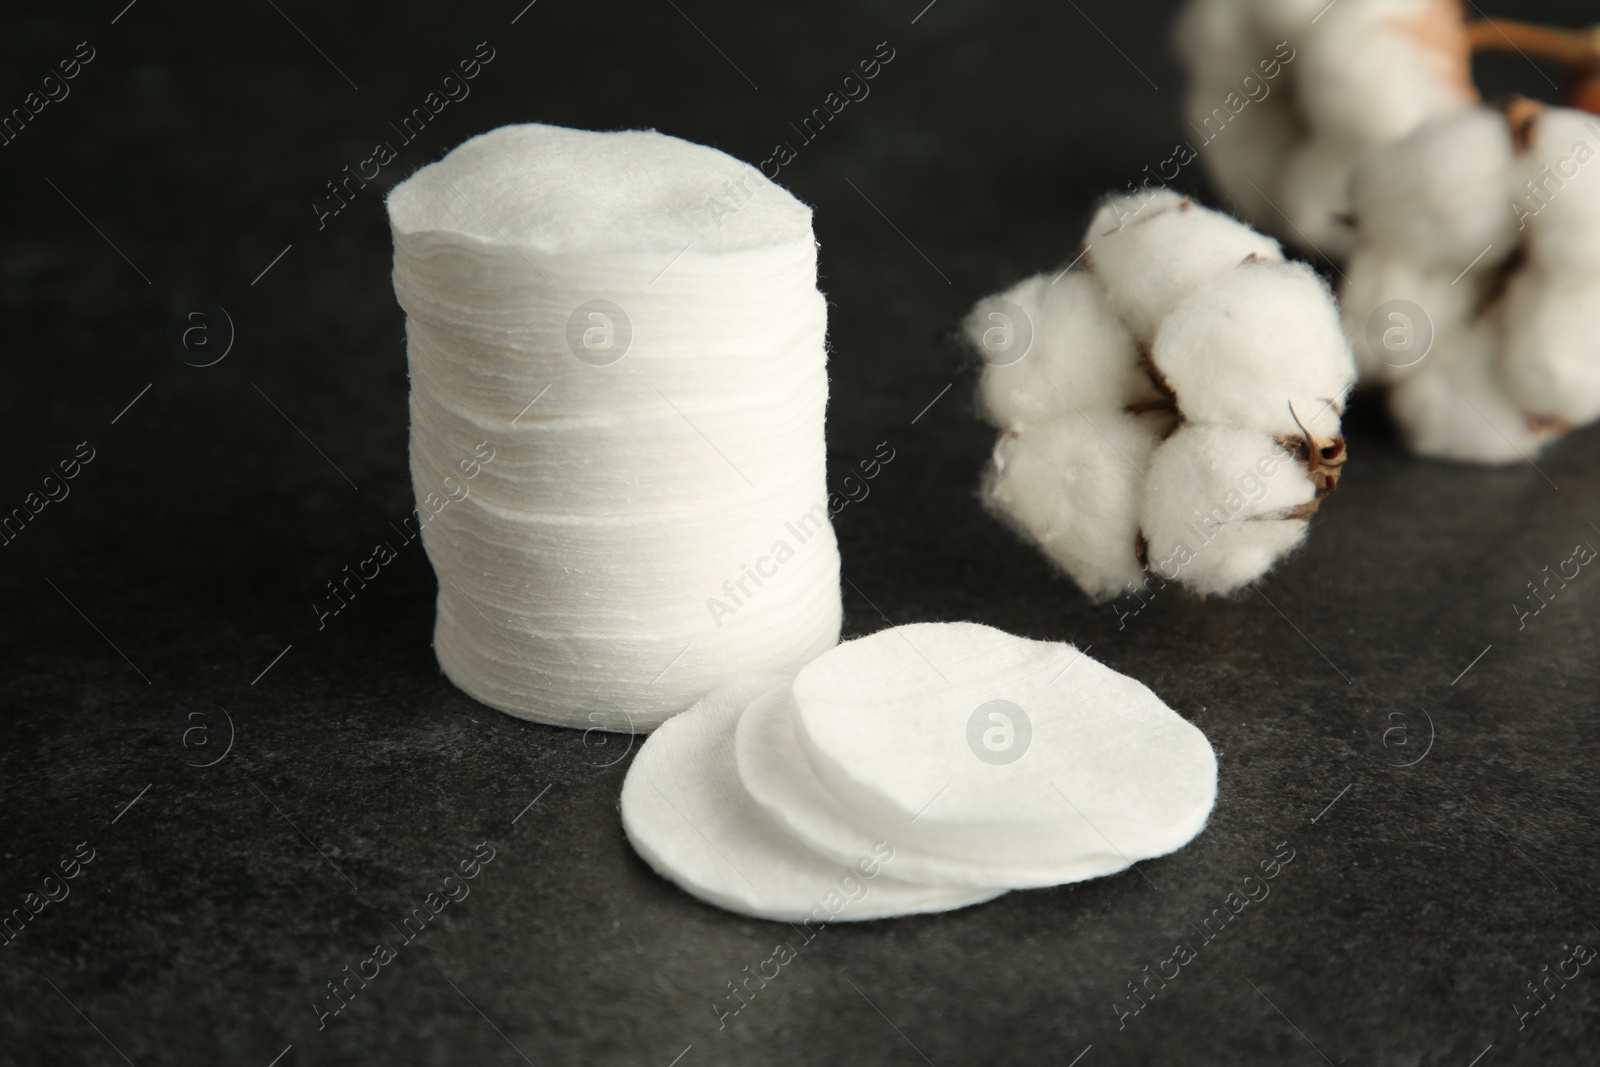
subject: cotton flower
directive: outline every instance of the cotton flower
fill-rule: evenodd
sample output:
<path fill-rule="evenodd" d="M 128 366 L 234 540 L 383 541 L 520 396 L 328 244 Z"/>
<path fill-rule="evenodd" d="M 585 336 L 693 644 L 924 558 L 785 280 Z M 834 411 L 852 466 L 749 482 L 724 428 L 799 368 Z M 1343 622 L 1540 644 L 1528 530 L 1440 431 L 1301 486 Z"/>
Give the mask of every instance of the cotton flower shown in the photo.
<path fill-rule="evenodd" d="M 1229 217 L 1168 193 L 1108 197 L 1085 232 L 1084 268 L 1031 278 L 979 303 L 965 323 L 966 335 L 985 363 L 978 390 L 980 410 L 1001 431 L 982 493 L 988 506 L 1067 573 L 1091 597 L 1104 601 L 1147 580 L 1178 581 L 1200 594 L 1228 594 L 1258 577 L 1299 544 L 1321 499 L 1334 489 L 1346 455 L 1339 420 L 1356 369 L 1329 289 L 1308 266 L 1284 261 L 1277 243 Z"/>
<path fill-rule="evenodd" d="M 1495 108 L 1477 108 L 1430 121 L 1400 141 L 1374 150 L 1363 160 L 1352 183 L 1359 248 L 1348 265 L 1342 295 L 1344 321 L 1365 377 L 1394 386 L 1389 405 L 1409 446 L 1419 454 L 1477 463 L 1519 463 L 1570 428 L 1600 419 L 1600 121 L 1590 114 L 1514 98 Z"/>
<path fill-rule="evenodd" d="M 1349 208 L 1349 180 L 1357 162 L 1366 149 L 1400 138 L 1427 120 L 1471 106 L 1479 100 L 1470 80 L 1470 44 L 1458 0 L 1211 0 L 1192 0 L 1178 20 L 1175 45 L 1191 76 L 1185 106 L 1196 149 L 1212 179 L 1244 218 L 1302 248 L 1341 258 L 1354 247 L 1354 236 L 1342 219 Z"/>

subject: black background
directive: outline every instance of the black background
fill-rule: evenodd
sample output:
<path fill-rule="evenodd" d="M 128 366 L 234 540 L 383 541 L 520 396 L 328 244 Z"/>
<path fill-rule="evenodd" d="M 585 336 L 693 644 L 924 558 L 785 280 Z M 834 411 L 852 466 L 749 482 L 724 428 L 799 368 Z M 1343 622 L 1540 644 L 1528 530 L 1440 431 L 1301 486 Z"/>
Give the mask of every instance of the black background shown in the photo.
<path fill-rule="evenodd" d="M 1530 464 L 1492 471 L 1417 460 L 1400 451 L 1376 398 L 1359 398 L 1347 423 L 1353 459 L 1306 546 L 1252 594 L 1203 604 L 1170 591 L 1121 626 L 981 512 L 974 491 L 993 433 L 976 422 L 954 324 L 977 297 L 1071 257 L 1095 195 L 1133 180 L 1184 136 L 1167 3 L 713 5 L 703 0 L 415 5 L 113 3 L 13 8 L 0 39 L 0 108 L 10 110 L 85 39 L 96 58 L 0 155 L 4 338 L 0 512 L 19 505 L 84 440 L 96 459 L 0 553 L 3 595 L 0 912 L 16 907 L 80 841 L 97 851 L 71 888 L 0 951 L 0 1062 L 23 1064 L 610 1064 L 1070 1064 L 1460 1064 L 1594 1062 L 1597 966 L 1519 1028 L 1530 982 L 1600 936 L 1595 906 L 1597 582 L 1587 570 L 1519 632 L 1513 602 L 1582 540 L 1600 546 L 1600 435 L 1581 431 Z M 629 740 L 528 725 L 476 704 L 442 679 L 430 651 L 434 577 L 414 545 L 320 632 L 310 602 L 409 511 L 405 361 L 381 192 L 466 137 L 508 122 L 657 128 L 757 162 L 884 40 L 896 58 L 779 178 L 813 206 L 831 317 L 830 463 L 839 472 L 889 441 L 897 458 L 839 518 L 849 635 L 910 621 L 972 619 L 1032 637 L 1069 640 L 1147 683 L 1210 736 L 1221 758 L 1221 793 L 1211 827 L 1182 853 L 1088 885 L 1015 893 L 957 914 L 830 927 L 722 1030 L 711 1005 L 792 930 L 705 907 L 657 878 L 626 846 L 615 810 Z M 312 1002 L 484 840 L 498 851 L 471 890 L 321 1031 Z M 319 230 L 311 204 L 484 40 L 496 58 L 360 198 Z M 1295 860 L 1122 1030 L 1113 1004 L 1284 841 Z M 226 359 L 197 370 L 168 344 L 169 317 L 196 299 L 225 307 L 237 333 Z M 1484 84 L 1550 94 L 1542 73 L 1514 58 L 1483 65 Z M 1593 13 L 1575 4 L 1521 4 L 1506 13 L 1575 25 Z M 1207 195 L 1195 165 L 1176 184 Z"/>

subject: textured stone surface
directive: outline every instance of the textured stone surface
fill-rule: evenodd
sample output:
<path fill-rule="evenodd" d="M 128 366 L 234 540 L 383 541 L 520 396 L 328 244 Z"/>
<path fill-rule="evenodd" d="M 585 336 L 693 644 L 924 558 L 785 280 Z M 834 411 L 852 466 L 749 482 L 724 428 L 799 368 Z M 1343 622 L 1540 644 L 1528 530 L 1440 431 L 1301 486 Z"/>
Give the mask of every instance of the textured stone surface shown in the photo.
<path fill-rule="evenodd" d="M 0 954 L 0 1063 L 513 1064 L 971 1063 L 1468 1065 L 1595 1061 L 1595 964 L 1519 1028 L 1529 983 L 1600 938 L 1595 839 L 1599 578 L 1588 567 L 1521 631 L 1512 604 L 1581 540 L 1600 547 L 1600 434 L 1582 432 L 1531 465 L 1490 472 L 1408 459 L 1369 397 L 1348 420 L 1353 459 L 1303 553 L 1238 601 L 1198 603 L 1169 590 L 1132 618 L 1089 603 L 978 508 L 974 485 L 993 436 L 974 420 L 954 326 L 975 298 L 1069 255 L 1095 193 L 1130 181 L 1184 136 L 1162 7 L 1028 3 L 993 11 L 957 1 L 868 6 L 534 5 L 463 3 L 388 24 L 387 7 L 320 8 L 300 2 L 183 12 L 146 0 L 121 14 L 16 14 L 0 49 L 4 107 L 13 107 L 86 37 L 97 57 L 3 152 L 3 510 L 18 506 L 85 439 L 96 457 L 0 554 L 5 725 L 0 751 L 0 908 L 16 908 L 81 841 L 95 858 Z M 1079 887 L 1020 893 L 956 914 L 826 929 L 814 938 L 703 907 L 656 877 L 626 847 L 615 812 L 628 740 L 527 725 L 477 705 L 443 681 L 429 650 L 434 578 L 414 543 L 320 630 L 312 606 L 328 580 L 367 558 L 409 508 L 402 319 L 388 286 L 389 241 L 377 193 L 472 132 L 531 119 L 594 127 L 653 126 L 762 162 L 781 139 L 798 150 L 778 177 L 815 208 L 834 353 L 829 439 L 834 482 L 886 440 L 896 456 L 840 516 L 848 633 L 917 620 L 972 619 L 1032 637 L 1071 640 L 1147 684 L 1206 731 L 1221 755 L 1221 793 L 1211 829 L 1179 854 Z M 322 1030 L 313 1005 L 484 841 L 495 853 L 476 878 Z M 168 316 L 186 299 L 225 306 L 238 334 L 215 367 L 186 367 L 168 346 Z M 407 148 L 391 128 L 485 39 L 496 56 Z M 896 58 L 808 145 L 791 129 L 885 39 Z M 312 202 L 385 139 L 401 156 L 319 232 Z M 1283 841 L 1294 859 L 1208 943 L 1197 929 Z M 799 954 L 721 1028 L 714 1006 L 783 939 Z M 1127 984 L 1162 966 L 1182 941 L 1196 954 L 1136 1016 Z M 1491 79 L 1548 90 L 1521 61 L 1495 62 Z M 1522 5 L 1499 13 L 1581 22 L 1578 6 Z"/>

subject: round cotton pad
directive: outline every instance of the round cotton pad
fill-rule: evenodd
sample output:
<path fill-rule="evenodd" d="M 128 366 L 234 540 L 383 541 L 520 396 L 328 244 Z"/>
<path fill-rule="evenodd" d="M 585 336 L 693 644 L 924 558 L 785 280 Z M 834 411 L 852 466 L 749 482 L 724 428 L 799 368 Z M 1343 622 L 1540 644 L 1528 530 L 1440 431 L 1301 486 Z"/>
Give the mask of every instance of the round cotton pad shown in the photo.
<path fill-rule="evenodd" d="M 697 252 L 718 253 L 790 243 L 811 244 L 810 210 L 754 167 L 712 148 L 648 130 L 599 133 L 533 123 L 502 127 L 466 141 L 395 188 L 387 198 L 391 221 L 397 234 L 439 231 L 556 254 L 664 250 L 670 255 L 691 244 Z"/>
<path fill-rule="evenodd" d="M 855 821 L 855 817 L 817 778 L 795 738 L 792 720 L 793 705 L 786 688 L 768 692 L 751 704 L 738 724 L 735 747 L 739 776 L 750 796 L 768 817 L 814 851 L 843 863 L 880 841 L 889 840 L 894 850 L 894 868 L 898 876 L 909 881 L 938 885 L 979 887 L 1001 884 L 1014 888 L 1045 886 L 1089 879 L 1126 869 L 1129 861 L 1109 851 L 1082 856 L 1076 865 L 1029 866 L 1020 863 L 1001 867 L 986 862 L 930 853 L 912 848 L 900 837 L 876 836 Z"/>
<path fill-rule="evenodd" d="M 905 856 L 942 857 L 968 866 L 985 884 L 1038 885 L 1078 879 L 1102 857 L 1114 856 L 1118 867 L 1175 850 L 1201 830 L 1215 800 L 1217 762 L 1205 737 L 1136 680 L 1120 675 L 1065 644 L 1024 640 L 975 623 L 901 626 L 837 647 L 802 669 L 792 689 L 794 736 L 818 782 L 855 825 L 891 842 Z M 954 868 L 939 873 L 947 881 L 957 881 Z M 746 782 L 754 780 L 753 767 L 743 767 Z M 796 828 L 808 844 L 827 849 Z"/>
<path fill-rule="evenodd" d="M 885 872 L 900 863 L 892 843 L 865 840 L 861 851 L 836 863 L 810 851 L 769 819 L 745 792 L 735 767 L 733 747 L 736 725 L 749 702 L 765 693 L 783 694 L 789 685 L 786 677 L 766 675 L 749 677 L 715 690 L 689 710 L 663 724 L 642 747 L 629 770 L 621 794 L 622 823 L 632 845 L 651 867 L 695 897 L 741 914 L 780 921 L 847 921 L 947 910 L 991 899 L 1003 889 L 961 889 L 912 884 L 889 877 Z"/>

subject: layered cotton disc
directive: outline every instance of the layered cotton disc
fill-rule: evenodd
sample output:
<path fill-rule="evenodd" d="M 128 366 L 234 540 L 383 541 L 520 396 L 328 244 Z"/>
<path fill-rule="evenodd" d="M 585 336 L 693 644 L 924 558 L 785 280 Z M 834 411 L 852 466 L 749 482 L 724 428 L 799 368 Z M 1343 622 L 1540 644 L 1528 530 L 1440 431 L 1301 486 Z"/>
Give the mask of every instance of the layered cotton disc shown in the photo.
<path fill-rule="evenodd" d="M 710 148 L 649 131 L 598 133 L 531 124 L 504 127 L 471 139 L 394 188 L 387 201 L 395 248 L 394 288 L 407 317 L 411 428 L 410 459 L 421 539 L 440 582 L 434 648 L 445 674 L 472 697 L 514 715 L 556 725 L 648 730 L 717 686 L 747 674 L 793 671 L 837 641 L 841 614 L 837 547 L 829 521 L 824 420 L 827 400 L 825 300 L 817 289 L 811 210 L 749 165 Z"/>
<path fill-rule="evenodd" d="M 735 728 L 749 703 L 766 693 L 785 694 L 790 680 L 777 676 L 752 676 L 716 689 L 686 712 L 666 723 L 644 744 L 629 769 L 621 794 L 621 819 L 630 843 L 653 869 L 695 897 L 740 914 L 780 921 L 852 921 L 957 908 L 997 897 L 1004 889 L 966 889 L 914 884 L 888 875 L 900 865 L 893 846 L 884 840 L 865 842 L 861 852 L 835 863 L 807 848 L 771 820 L 744 790 L 734 762 Z"/>
<path fill-rule="evenodd" d="M 740 725 L 737 752 L 741 779 L 758 804 L 814 850 L 843 861 L 866 841 L 884 839 L 895 849 L 898 878 L 972 886 L 1043 886 L 1103 875 L 1181 847 L 1204 827 L 1216 795 L 1216 761 L 1205 737 L 1142 685 L 1063 644 L 1028 640 L 972 623 L 905 625 L 849 642 L 825 654 L 801 671 L 788 698 L 780 692 L 758 700 Z"/>

